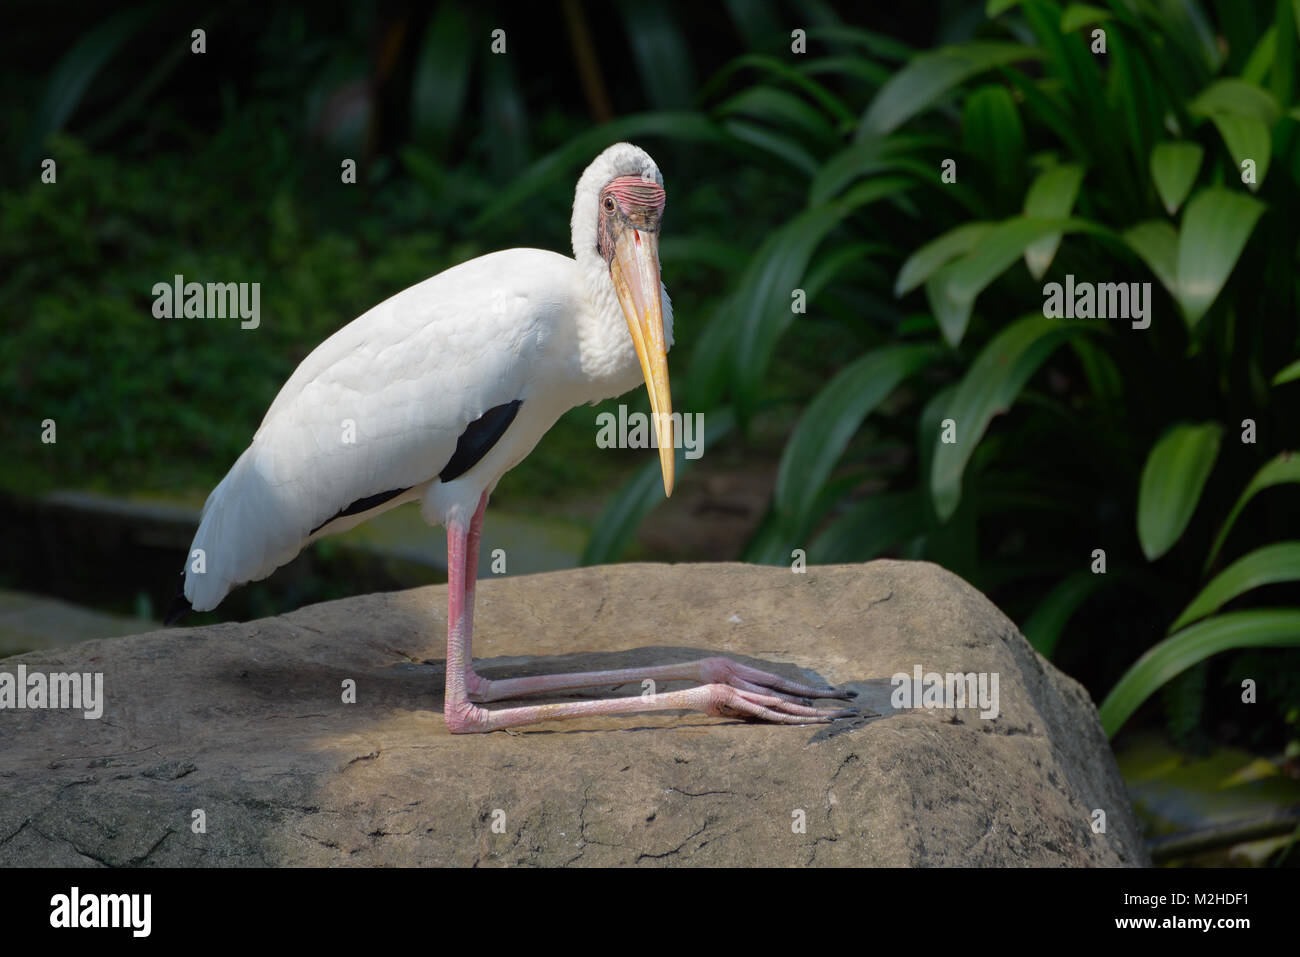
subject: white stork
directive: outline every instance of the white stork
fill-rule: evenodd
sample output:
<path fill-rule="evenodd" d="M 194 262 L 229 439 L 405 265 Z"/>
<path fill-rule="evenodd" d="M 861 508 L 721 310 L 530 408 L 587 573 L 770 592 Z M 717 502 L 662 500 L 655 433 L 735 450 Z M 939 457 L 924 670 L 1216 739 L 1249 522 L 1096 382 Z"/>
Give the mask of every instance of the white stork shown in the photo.
<path fill-rule="evenodd" d="M 520 462 L 567 409 L 625 393 L 644 378 L 654 415 L 666 495 L 673 486 L 674 438 L 666 354 L 672 343 L 672 308 L 659 276 L 658 236 L 665 199 L 662 176 L 652 158 L 636 146 L 620 142 L 601 153 L 577 182 L 571 225 L 574 259 L 539 249 L 515 248 L 470 260 L 398 293 L 339 330 L 308 355 L 282 388 L 248 447 L 207 500 L 168 625 L 189 609 L 212 610 L 234 586 L 266 577 L 319 537 L 344 531 L 404 502 L 419 501 L 424 519 L 447 528 L 449 603 L 444 713 L 451 732 L 488 731 L 566 717 L 679 709 L 793 724 L 829 720 L 856 712 L 816 710 L 806 698 L 851 698 L 855 692 L 810 687 L 722 658 L 635 669 L 488 680 L 473 672 L 471 645 L 475 582 L 484 507 L 501 476 Z M 531 694 L 644 681 L 701 681 L 702 687 L 652 695 L 490 710 L 477 704 Z"/>

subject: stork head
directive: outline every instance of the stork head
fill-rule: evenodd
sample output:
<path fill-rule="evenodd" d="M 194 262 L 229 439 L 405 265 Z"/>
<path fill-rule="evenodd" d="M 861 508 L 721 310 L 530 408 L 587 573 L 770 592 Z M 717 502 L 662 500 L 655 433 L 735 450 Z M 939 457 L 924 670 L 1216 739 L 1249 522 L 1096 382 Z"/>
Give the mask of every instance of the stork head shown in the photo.
<path fill-rule="evenodd" d="M 674 478 L 675 443 L 662 301 L 658 241 L 665 199 L 662 175 L 649 155 L 632 144 L 618 143 L 604 150 L 583 173 L 576 190 L 572 224 L 575 258 L 604 283 L 607 276 L 619 303 L 644 376 L 654 420 L 666 495 L 671 495 Z"/>

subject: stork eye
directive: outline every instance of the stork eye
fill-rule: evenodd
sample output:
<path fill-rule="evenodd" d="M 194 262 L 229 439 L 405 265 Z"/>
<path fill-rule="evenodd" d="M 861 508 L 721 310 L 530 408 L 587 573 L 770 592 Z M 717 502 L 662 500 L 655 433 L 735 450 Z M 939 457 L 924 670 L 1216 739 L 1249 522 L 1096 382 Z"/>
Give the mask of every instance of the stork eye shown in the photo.
<path fill-rule="evenodd" d="M 608 212 L 612 213 L 615 209 L 615 201 L 613 197 L 609 195 L 606 195 L 603 202 L 604 209 Z"/>

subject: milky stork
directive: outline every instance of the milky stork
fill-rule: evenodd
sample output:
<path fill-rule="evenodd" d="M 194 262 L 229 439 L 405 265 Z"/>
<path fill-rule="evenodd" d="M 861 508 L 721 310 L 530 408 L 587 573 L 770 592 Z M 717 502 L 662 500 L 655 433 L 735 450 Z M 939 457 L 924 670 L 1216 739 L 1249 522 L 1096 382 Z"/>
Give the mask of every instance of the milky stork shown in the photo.
<path fill-rule="evenodd" d="M 207 499 L 183 578 L 183 593 L 168 614 L 169 625 L 188 609 L 211 610 L 238 584 L 265 578 L 319 537 L 342 532 L 405 502 L 419 501 L 424 520 L 447 528 L 449 604 L 444 714 L 450 732 L 486 731 L 569 717 L 680 709 L 793 724 L 831 720 L 857 712 L 812 708 L 812 698 L 849 698 L 854 692 L 808 686 L 722 658 L 633 669 L 487 680 L 473 671 L 471 644 L 476 571 L 485 505 L 501 476 L 520 462 L 567 409 L 625 393 L 644 378 L 652 408 L 666 495 L 673 486 L 674 438 L 666 354 L 673 341 L 671 303 L 659 277 L 658 238 L 665 199 L 662 176 L 650 156 L 631 144 L 619 143 L 601 153 L 577 182 L 571 224 L 574 258 L 523 247 L 484 255 L 442 272 L 386 300 L 330 336 L 301 363 L 274 400 L 249 446 Z M 644 680 L 694 680 L 702 686 L 666 693 L 490 710 L 477 703 Z"/>

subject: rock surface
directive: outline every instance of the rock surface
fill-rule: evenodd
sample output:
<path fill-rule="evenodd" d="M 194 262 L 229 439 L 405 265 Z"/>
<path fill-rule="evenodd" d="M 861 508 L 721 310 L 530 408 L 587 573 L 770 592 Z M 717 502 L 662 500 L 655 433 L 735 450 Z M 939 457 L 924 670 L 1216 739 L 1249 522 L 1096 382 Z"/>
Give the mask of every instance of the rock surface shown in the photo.
<path fill-rule="evenodd" d="M 672 865 L 1139 865 L 1149 863 L 1120 776 L 1086 692 L 1035 653 L 1009 620 L 972 587 L 932 564 L 878 560 L 867 565 L 811 567 L 806 574 L 744 565 L 621 565 L 480 582 L 476 618 L 475 662 L 484 676 L 638 666 L 722 653 L 785 674 L 856 688 L 865 716 L 831 726 L 773 727 L 683 712 L 587 718 L 486 735 L 450 736 L 441 717 L 446 586 L 321 603 L 278 618 L 107 639 L 5 659 L 0 670 L 103 672 L 105 707 L 98 721 L 71 710 L 0 710 L 0 865 Z M 893 710 L 889 677 L 918 665 L 924 672 L 998 672 L 1000 715 L 984 720 L 977 710 Z M 342 702 L 346 680 L 356 681 L 356 704 Z M 1092 829 L 1098 809 L 1105 814 L 1105 833 Z M 198 810 L 207 830 L 193 832 Z"/>

